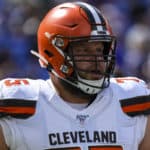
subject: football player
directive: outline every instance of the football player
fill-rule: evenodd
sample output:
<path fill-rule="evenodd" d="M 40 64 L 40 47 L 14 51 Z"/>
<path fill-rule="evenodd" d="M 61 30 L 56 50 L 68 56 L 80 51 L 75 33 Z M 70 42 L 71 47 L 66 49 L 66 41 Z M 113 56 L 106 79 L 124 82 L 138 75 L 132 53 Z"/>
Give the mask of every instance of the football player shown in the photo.
<path fill-rule="evenodd" d="M 50 75 L 50 79 L 46 80 L 19 79 L 9 78 L 5 79 L 0 82 L 0 149 L 3 150 L 91 150 L 150 150 L 150 121 L 149 117 L 150 109 L 150 91 L 144 81 L 134 77 L 112 78 L 112 74 L 115 66 L 115 53 L 116 39 L 112 32 L 109 24 L 101 12 L 96 8 L 89 4 L 81 2 L 62 3 L 49 11 L 40 24 L 38 31 L 38 46 L 39 52 L 31 51 L 34 55 L 38 57 L 41 66 L 47 69 Z"/>

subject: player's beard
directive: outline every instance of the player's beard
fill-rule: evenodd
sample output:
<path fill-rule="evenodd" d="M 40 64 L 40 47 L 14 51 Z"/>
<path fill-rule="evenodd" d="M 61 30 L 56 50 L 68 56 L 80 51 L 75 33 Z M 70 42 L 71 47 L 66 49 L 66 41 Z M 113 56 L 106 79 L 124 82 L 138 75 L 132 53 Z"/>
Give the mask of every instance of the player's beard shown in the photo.
<path fill-rule="evenodd" d="M 73 95 L 78 98 L 81 98 L 86 99 L 89 104 L 91 104 L 95 99 L 97 95 L 98 94 L 88 94 L 83 92 L 83 91 L 76 87 L 70 84 L 59 78 L 61 84 L 64 88 L 65 89 Z"/>

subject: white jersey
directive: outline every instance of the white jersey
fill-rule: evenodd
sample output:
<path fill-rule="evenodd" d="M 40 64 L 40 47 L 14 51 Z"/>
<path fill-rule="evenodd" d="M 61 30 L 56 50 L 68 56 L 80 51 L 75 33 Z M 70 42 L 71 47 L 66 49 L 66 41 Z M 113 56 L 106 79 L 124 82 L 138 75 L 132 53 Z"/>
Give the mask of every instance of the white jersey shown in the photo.
<path fill-rule="evenodd" d="M 138 146 L 144 136 L 147 119 L 145 115 L 150 106 L 144 107 L 146 103 L 148 104 L 146 95 L 149 95 L 150 93 L 143 81 L 136 78 L 118 78 L 116 79 L 111 79 L 110 86 L 102 91 L 96 98 L 92 104 L 82 110 L 78 110 L 73 108 L 64 101 L 57 94 L 51 83 L 50 79 L 46 81 L 41 80 L 21 79 L 6 79 L 1 81 L 0 86 L 0 116 L 1 114 L 0 124 L 2 127 L 5 139 L 7 144 L 10 148 L 10 150 L 138 150 Z"/>

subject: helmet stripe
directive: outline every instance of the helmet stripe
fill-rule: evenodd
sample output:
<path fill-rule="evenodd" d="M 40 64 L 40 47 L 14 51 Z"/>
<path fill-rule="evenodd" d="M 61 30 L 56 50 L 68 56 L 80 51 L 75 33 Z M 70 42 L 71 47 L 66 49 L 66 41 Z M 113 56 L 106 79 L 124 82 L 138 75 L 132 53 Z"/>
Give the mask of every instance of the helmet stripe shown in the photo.
<path fill-rule="evenodd" d="M 97 12 L 96 8 L 95 8 L 88 4 L 81 2 L 75 2 L 75 4 L 79 5 L 87 14 L 89 19 L 91 23 L 91 25 L 94 24 L 102 24 L 102 22 L 101 17 L 100 17 L 98 12 Z M 96 26 L 92 26 L 92 30 L 94 30 L 103 31 L 103 30 L 102 26 L 98 26 L 100 25 Z"/>
<path fill-rule="evenodd" d="M 102 26 L 104 31 L 106 31 L 107 30 L 105 24 L 106 24 L 106 20 L 105 19 L 101 13 L 100 10 L 99 11 L 96 7 L 95 10 L 96 11 L 98 15 L 101 20 L 101 22 L 103 26 Z"/>

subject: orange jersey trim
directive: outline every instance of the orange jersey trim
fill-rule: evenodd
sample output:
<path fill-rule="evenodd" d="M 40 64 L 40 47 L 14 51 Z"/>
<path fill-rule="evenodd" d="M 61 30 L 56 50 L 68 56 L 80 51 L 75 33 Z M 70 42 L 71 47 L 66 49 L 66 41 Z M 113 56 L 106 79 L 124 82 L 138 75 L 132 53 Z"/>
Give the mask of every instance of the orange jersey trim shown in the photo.
<path fill-rule="evenodd" d="M 130 116 L 142 115 L 146 115 L 150 114 L 150 95 L 145 95 L 143 96 L 139 96 L 131 98 L 120 100 L 121 106 L 123 111 Z"/>
<path fill-rule="evenodd" d="M 0 107 L 0 112 L 5 112 L 9 114 L 9 113 L 12 114 L 10 113 L 16 114 L 20 114 L 18 113 L 22 114 L 20 113 L 33 114 L 35 112 L 35 108 L 25 107 Z"/>
<path fill-rule="evenodd" d="M 12 116 L 18 118 L 26 118 L 31 116 L 35 113 L 36 109 L 36 101 L 32 100 L 12 99 L 1 99 L 0 102 L 0 117 L 6 116 L 10 115 L 8 116 Z"/>

